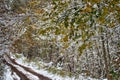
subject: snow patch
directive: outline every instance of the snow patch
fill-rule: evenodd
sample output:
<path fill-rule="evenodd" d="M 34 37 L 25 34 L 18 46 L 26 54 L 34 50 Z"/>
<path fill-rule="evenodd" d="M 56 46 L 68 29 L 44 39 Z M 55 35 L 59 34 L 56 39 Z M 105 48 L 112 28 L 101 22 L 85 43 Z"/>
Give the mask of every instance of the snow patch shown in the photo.
<path fill-rule="evenodd" d="M 9 70 L 8 66 L 6 66 L 5 69 L 6 70 L 4 74 L 5 76 L 4 75 L 4 80 L 13 80 L 13 77 L 12 79 L 10 68 Z"/>
<path fill-rule="evenodd" d="M 24 56 L 20 56 L 22 57 L 17 59 L 16 57 L 16 62 L 18 62 L 20 64 L 32 69 L 33 70 L 38 73 L 49 78 L 53 80 L 97 80 L 99 79 L 90 78 L 92 77 L 87 77 L 80 75 L 79 74 L 79 78 L 76 79 L 76 77 L 71 77 L 67 76 L 63 77 L 57 74 L 55 74 L 51 73 L 44 69 L 39 69 L 38 66 L 35 65 L 35 62 L 26 63 L 24 62 L 25 58 Z M 52 65 L 52 62 L 48 63 L 43 63 L 45 62 L 40 61 L 40 64 L 50 66 Z M 26 73 L 23 69 L 16 65 L 13 65 L 16 67 L 21 71 L 25 73 L 25 74 L 29 74 L 30 73 Z M 31 78 L 31 79 L 37 77 L 37 76 L 32 75 L 28 77 Z M 10 79 L 10 76 L 9 77 L 9 79 L 5 79 L 8 80 L 12 80 L 14 79 Z M 38 80 L 38 78 L 35 79 Z M 103 79 L 106 80 L 108 79 Z M 9 70 L 8 72 L 10 72 Z M 14 56 L 14 58 L 15 58 L 15 57 Z"/>

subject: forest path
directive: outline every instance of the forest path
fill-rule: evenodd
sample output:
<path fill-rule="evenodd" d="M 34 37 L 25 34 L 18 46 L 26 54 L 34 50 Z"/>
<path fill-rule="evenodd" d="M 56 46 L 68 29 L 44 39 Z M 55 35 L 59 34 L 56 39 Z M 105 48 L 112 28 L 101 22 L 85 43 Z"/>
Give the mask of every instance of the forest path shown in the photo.
<path fill-rule="evenodd" d="M 3 55 L 4 58 L 7 65 L 10 66 L 11 70 L 17 74 L 21 79 L 22 80 L 53 80 L 49 78 L 38 73 L 32 69 L 28 67 L 18 63 L 18 62 L 15 61 L 15 59 L 13 59 L 9 56 L 5 54 L 6 55 Z"/>

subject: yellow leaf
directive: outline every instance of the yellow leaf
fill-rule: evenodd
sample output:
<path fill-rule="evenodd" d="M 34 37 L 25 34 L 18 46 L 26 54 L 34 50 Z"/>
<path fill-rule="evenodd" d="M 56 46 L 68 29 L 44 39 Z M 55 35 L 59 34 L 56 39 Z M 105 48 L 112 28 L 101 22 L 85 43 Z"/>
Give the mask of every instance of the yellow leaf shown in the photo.
<path fill-rule="evenodd" d="M 29 7 L 33 8 L 41 2 L 38 1 L 31 1 L 28 3 Z"/>
<path fill-rule="evenodd" d="M 52 41 L 55 42 L 56 40 L 56 38 L 52 38 Z"/>
<path fill-rule="evenodd" d="M 26 13 L 26 9 L 21 7 L 19 7 L 17 11 L 16 12 L 16 13 L 21 14 L 22 13 Z"/>
<path fill-rule="evenodd" d="M 80 45 L 78 49 L 80 53 L 79 55 L 81 55 L 86 48 L 87 46 L 88 45 L 84 43 L 83 45 L 82 43 L 81 47 Z"/>
<path fill-rule="evenodd" d="M 31 21 L 30 16 L 28 16 L 25 20 L 24 19 L 25 23 L 29 24 Z"/>
<path fill-rule="evenodd" d="M 113 21 L 111 24 L 110 22 L 109 28 L 111 28 L 115 27 L 115 23 Z"/>
<path fill-rule="evenodd" d="M 104 23 L 105 21 L 104 16 L 101 16 L 98 20 L 99 23 Z"/>
<path fill-rule="evenodd" d="M 68 35 L 66 35 L 63 39 L 64 42 L 67 42 L 68 40 Z"/>
<path fill-rule="evenodd" d="M 45 11 L 42 9 L 36 9 L 33 11 L 37 14 L 41 14 Z"/>
<path fill-rule="evenodd" d="M 37 29 L 37 27 L 33 25 L 31 25 L 32 29 L 35 30 Z"/>
<path fill-rule="evenodd" d="M 90 7 L 86 7 L 84 10 L 84 12 L 92 12 L 92 8 Z"/>
<path fill-rule="evenodd" d="M 100 0 L 92 0 L 92 2 L 99 3 L 102 1 Z"/>
<path fill-rule="evenodd" d="M 68 48 L 69 46 L 69 44 L 68 43 L 64 43 L 63 49 L 64 48 Z"/>
<path fill-rule="evenodd" d="M 107 15 L 109 12 L 109 11 L 107 7 L 104 7 L 103 10 L 103 15 Z"/>

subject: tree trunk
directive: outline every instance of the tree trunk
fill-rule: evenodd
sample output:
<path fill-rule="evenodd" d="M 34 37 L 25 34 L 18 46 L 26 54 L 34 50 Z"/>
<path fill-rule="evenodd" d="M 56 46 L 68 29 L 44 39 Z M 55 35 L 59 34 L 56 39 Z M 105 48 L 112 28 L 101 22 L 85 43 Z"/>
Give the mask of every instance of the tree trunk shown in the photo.
<path fill-rule="evenodd" d="M 109 72 L 107 71 L 109 71 L 108 68 L 107 55 L 106 51 L 105 46 L 104 36 L 101 36 L 102 44 L 102 46 L 103 58 L 105 65 L 105 71 L 104 69 L 105 73 L 105 76 L 106 78 Z"/>
<path fill-rule="evenodd" d="M 102 75 L 102 71 L 103 65 L 102 60 L 101 53 L 99 49 L 100 48 L 97 43 L 97 40 L 95 43 L 97 51 L 98 60 L 99 64 L 99 68 L 98 73 L 100 78 Z"/>

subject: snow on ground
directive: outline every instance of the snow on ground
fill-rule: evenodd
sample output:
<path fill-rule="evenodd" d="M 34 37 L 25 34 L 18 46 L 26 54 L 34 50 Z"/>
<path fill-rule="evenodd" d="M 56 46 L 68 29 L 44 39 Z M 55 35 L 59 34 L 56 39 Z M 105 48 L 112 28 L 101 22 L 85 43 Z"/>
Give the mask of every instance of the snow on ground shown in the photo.
<path fill-rule="evenodd" d="M 38 68 L 35 64 L 34 62 L 29 63 L 25 63 L 24 61 L 25 57 L 21 56 L 23 57 L 16 59 L 17 62 L 23 65 L 33 69 L 34 70 L 39 73 L 43 75 L 44 76 L 51 78 L 53 80 L 97 80 L 99 79 L 94 79 L 89 77 L 85 77 L 80 75 L 78 79 L 77 79 L 74 77 L 68 77 L 70 76 L 63 77 L 59 75 L 51 73 L 44 69 L 38 69 Z M 51 63 L 46 64 L 48 63 L 41 63 L 47 65 L 51 65 Z M 15 56 L 12 57 L 15 58 Z"/>
<path fill-rule="evenodd" d="M 12 77 L 17 80 L 20 80 L 19 76 L 15 73 L 14 72 Z"/>
<path fill-rule="evenodd" d="M 23 65 L 33 69 L 35 71 L 41 74 L 42 75 L 52 79 L 53 80 L 99 80 L 99 79 L 95 79 L 93 78 L 87 77 L 80 75 L 78 79 L 77 79 L 74 77 L 68 77 L 70 76 L 63 77 L 59 75 L 51 73 L 44 69 L 38 69 L 38 68 L 35 64 L 35 62 L 32 62 L 28 63 L 23 60 L 27 59 L 22 55 L 21 54 L 21 58 L 17 58 L 14 56 L 11 57 L 15 59 L 16 59 L 17 62 Z M 52 62 L 49 63 L 39 62 L 44 65 L 51 66 Z M 102 80 L 108 80 L 106 79 L 101 79 Z M 13 79 L 8 79 L 11 80 Z M 7 79 L 6 78 L 6 80 L 7 80 Z"/>
<path fill-rule="evenodd" d="M 6 58 L 10 65 L 10 64 L 15 67 L 18 70 L 28 76 L 27 76 L 30 80 L 39 80 L 39 78 L 31 73 L 30 73 L 26 71 L 23 68 L 17 65 L 13 64 L 9 59 Z M 18 77 L 16 77 L 16 74 L 12 73 L 12 71 L 10 71 L 9 67 L 6 70 L 7 70 L 5 74 L 5 78 L 6 78 L 6 80 L 13 80 Z M 9 78 L 8 75 L 9 75 Z M 20 61 L 21 61 L 21 60 Z M 15 78 L 14 77 L 15 77 Z M 13 79 L 14 78 L 14 79 Z M 18 79 L 17 79 L 18 80 Z"/>
<path fill-rule="evenodd" d="M 7 66 L 5 66 L 5 70 L 6 70 L 4 74 L 4 80 L 13 80 L 13 77 L 11 75 L 11 71 L 9 67 Z M 19 78 L 18 80 L 20 80 Z"/>

